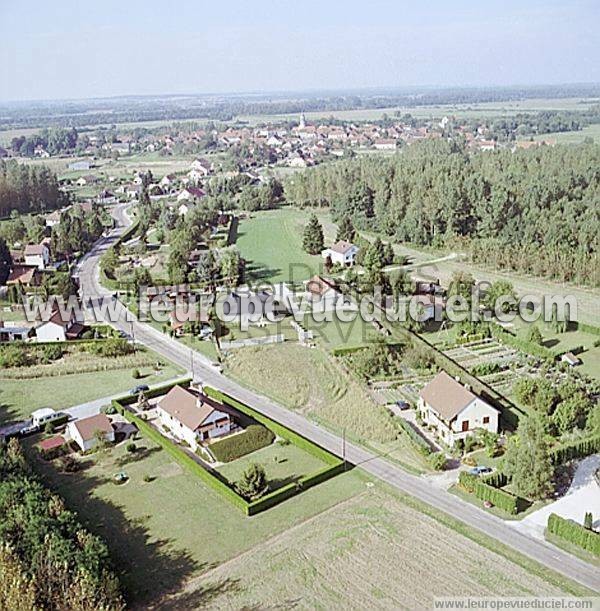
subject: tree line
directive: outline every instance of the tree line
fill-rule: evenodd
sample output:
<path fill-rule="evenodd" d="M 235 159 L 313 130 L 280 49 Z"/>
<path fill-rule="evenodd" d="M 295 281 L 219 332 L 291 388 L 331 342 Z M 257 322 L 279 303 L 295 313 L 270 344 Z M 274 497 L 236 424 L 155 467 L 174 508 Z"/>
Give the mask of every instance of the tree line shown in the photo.
<path fill-rule="evenodd" d="M 322 165 L 297 174 L 285 183 L 285 197 L 288 202 L 303 207 L 328 207 L 336 223 L 348 216 L 357 229 L 373 231 L 389 238 L 422 246 L 444 247 L 469 250 L 474 261 L 506 269 L 595 286 L 599 286 L 600 214 L 600 146 L 591 144 L 575 146 L 541 147 L 527 150 L 468 153 L 461 143 L 441 140 L 429 140 L 406 148 L 393 157 L 365 156 Z"/>
<path fill-rule="evenodd" d="M 102 540 L 85 530 L 74 513 L 66 509 L 62 498 L 50 492 L 33 473 L 17 441 L 13 439 L 0 448 L 0 609 L 98 609 L 115 610 L 124 608 L 118 580 L 111 565 L 107 546 Z"/>
<path fill-rule="evenodd" d="M 69 204 L 69 196 L 60 189 L 57 177 L 51 170 L 44 166 L 31 166 L 20 164 L 14 160 L 4 161 L 0 160 L 0 218 L 8 217 L 13 210 L 19 213 L 40 213 L 54 210 Z"/>

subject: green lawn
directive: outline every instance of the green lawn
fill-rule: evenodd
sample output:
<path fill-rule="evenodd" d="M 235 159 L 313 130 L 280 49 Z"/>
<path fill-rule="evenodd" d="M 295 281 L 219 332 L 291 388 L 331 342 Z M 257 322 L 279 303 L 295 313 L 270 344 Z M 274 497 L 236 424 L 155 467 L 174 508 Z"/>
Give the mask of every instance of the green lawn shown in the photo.
<path fill-rule="evenodd" d="M 76 510 L 87 527 L 107 540 L 115 564 L 120 571 L 129 603 L 141 607 L 150 602 L 157 603 L 162 595 L 178 592 L 187 580 L 237 556 L 272 537 L 365 490 L 366 476 L 356 470 L 338 476 L 252 518 L 248 517 L 174 462 L 168 454 L 146 439 L 137 442 L 138 454 L 128 456 L 123 444 L 100 455 L 92 455 L 84 459 L 85 468 L 79 473 L 69 475 L 59 474 L 50 463 L 37 462 L 46 481 L 66 500 L 67 506 Z M 203 591 L 196 601 L 180 598 L 174 608 L 196 608 L 201 601 L 210 600 L 210 592 Z M 130 480 L 120 487 L 112 482 L 112 475 L 125 470 Z M 235 586 L 225 581 L 219 584 L 219 589 Z M 150 482 L 143 481 L 145 475 L 155 478 Z"/>
<path fill-rule="evenodd" d="M 303 476 L 314 472 L 327 466 L 327 464 L 292 443 L 285 445 L 276 442 L 271 445 L 251 453 L 236 460 L 218 467 L 218 471 L 232 483 L 239 481 L 243 473 L 251 464 L 255 463 L 264 466 L 271 491 L 298 480 Z"/>
<path fill-rule="evenodd" d="M 152 367 L 140 367 L 141 378 L 136 380 L 132 377 L 130 368 L 86 373 L 76 373 L 51 377 L 45 377 L 16 380 L 3 378 L 0 371 L 0 422 L 29 416 L 35 409 L 48 406 L 58 410 L 122 392 L 142 383 L 150 385 L 165 381 L 183 373 L 183 369 L 168 362 L 157 374 Z M 157 355 L 156 360 L 166 361 Z"/>
<path fill-rule="evenodd" d="M 302 250 L 302 232 L 311 212 L 292 209 L 281 209 L 271 211 L 253 212 L 251 217 L 240 221 L 237 244 L 242 256 L 247 260 L 246 276 L 248 281 L 280 282 L 290 280 L 299 281 L 306 280 L 319 271 L 323 263 L 321 255 L 310 255 Z M 326 244 L 335 237 L 333 227 L 327 215 L 320 215 L 324 227 Z"/>

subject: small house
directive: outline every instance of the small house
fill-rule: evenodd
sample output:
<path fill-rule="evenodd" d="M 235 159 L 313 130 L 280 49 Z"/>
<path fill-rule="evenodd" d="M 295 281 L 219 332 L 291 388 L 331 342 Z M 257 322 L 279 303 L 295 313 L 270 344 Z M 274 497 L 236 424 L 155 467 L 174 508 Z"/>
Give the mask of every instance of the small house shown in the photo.
<path fill-rule="evenodd" d="M 356 256 L 359 250 L 359 247 L 347 241 L 339 241 L 331 247 L 322 251 L 322 257 L 325 259 L 329 258 L 333 264 L 338 264 L 345 267 L 352 267 L 355 263 Z"/>
<path fill-rule="evenodd" d="M 98 414 L 93 416 L 74 421 L 67 425 L 67 434 L 69 438 L 75 442 L 82 451 L 86 452 L 97 446 L 99 439 L 103 439 L 114 444 L 115 438 L 115 433 L 109 418 L 104 414 Z"/>

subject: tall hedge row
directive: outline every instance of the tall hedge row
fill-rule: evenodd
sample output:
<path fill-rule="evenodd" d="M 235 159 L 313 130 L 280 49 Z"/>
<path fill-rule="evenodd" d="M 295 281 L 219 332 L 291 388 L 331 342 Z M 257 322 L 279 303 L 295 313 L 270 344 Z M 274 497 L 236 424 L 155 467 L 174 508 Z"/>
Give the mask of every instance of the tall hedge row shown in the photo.
<path fill-rule="evenodd" d="M 459 475 L 459 485 L 469 492 L 475 494 L 476 497 L 484 501 L 488 501 L 494 505 L 512 515 L 517 514 L 525 508 L 527 501 L 511 494 L 499 488 L 495 488 L 481 480 L 479 477 L 462 471 Z"/>
<path fill-rule="evenodd" d="M 557 447 L 550 451 L 550 458 L 553 465 L 560 465 L 572 459 L 585 457 L 595 453 L 600 452 L 600 435 L 595 436 L 570 442 Z"/>
<path fill-rule="evenodd" d="M 522 351 L 536 357 L 546 359 L 555 359 L 556 357 L 555 353 L 544 346 L 519 338 L 497 325 L 491 325 L 492 335 L 494 338 Z"/>
<path fill-rule="evenodd" d="M 586 550 L 596 556 L 600 557 L 600 533 L 587 529 L 581 525 L 571 520 L 565 519 L 553 513 L 548 517 L 547 531 Z"/>
<path fill-rule="evenodd" d="M 246 428 L 244 432 L 231 436 L 225 438 L 215 442 L 210 445 L 210 450 L 219 462 L 230 462 L 250 453 L 270 445 L 275 439 L 275 434 L 264 426 L 260 425 L 251 425 Z"/>

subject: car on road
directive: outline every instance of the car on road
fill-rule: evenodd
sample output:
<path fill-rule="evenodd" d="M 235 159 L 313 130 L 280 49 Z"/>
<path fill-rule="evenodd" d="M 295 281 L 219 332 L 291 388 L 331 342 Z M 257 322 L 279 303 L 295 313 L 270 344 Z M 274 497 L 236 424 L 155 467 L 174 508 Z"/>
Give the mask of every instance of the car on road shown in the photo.
<path fill-rule="evenodd" d="M 479 476 L 491 473 L 493 469 L 489 467 L 481 465 L 478 465 L 472 468 L 467 472 L 471 475 Z"/>
<path fill-rule="evenodd" d="M 140 393 L 141 392 L 145 392 L 149 390 L 149 386 L 144 384 L 143 385 L 139 385 L 134 388 L 130 390 L 130 395 L 136 395 Z"/>

